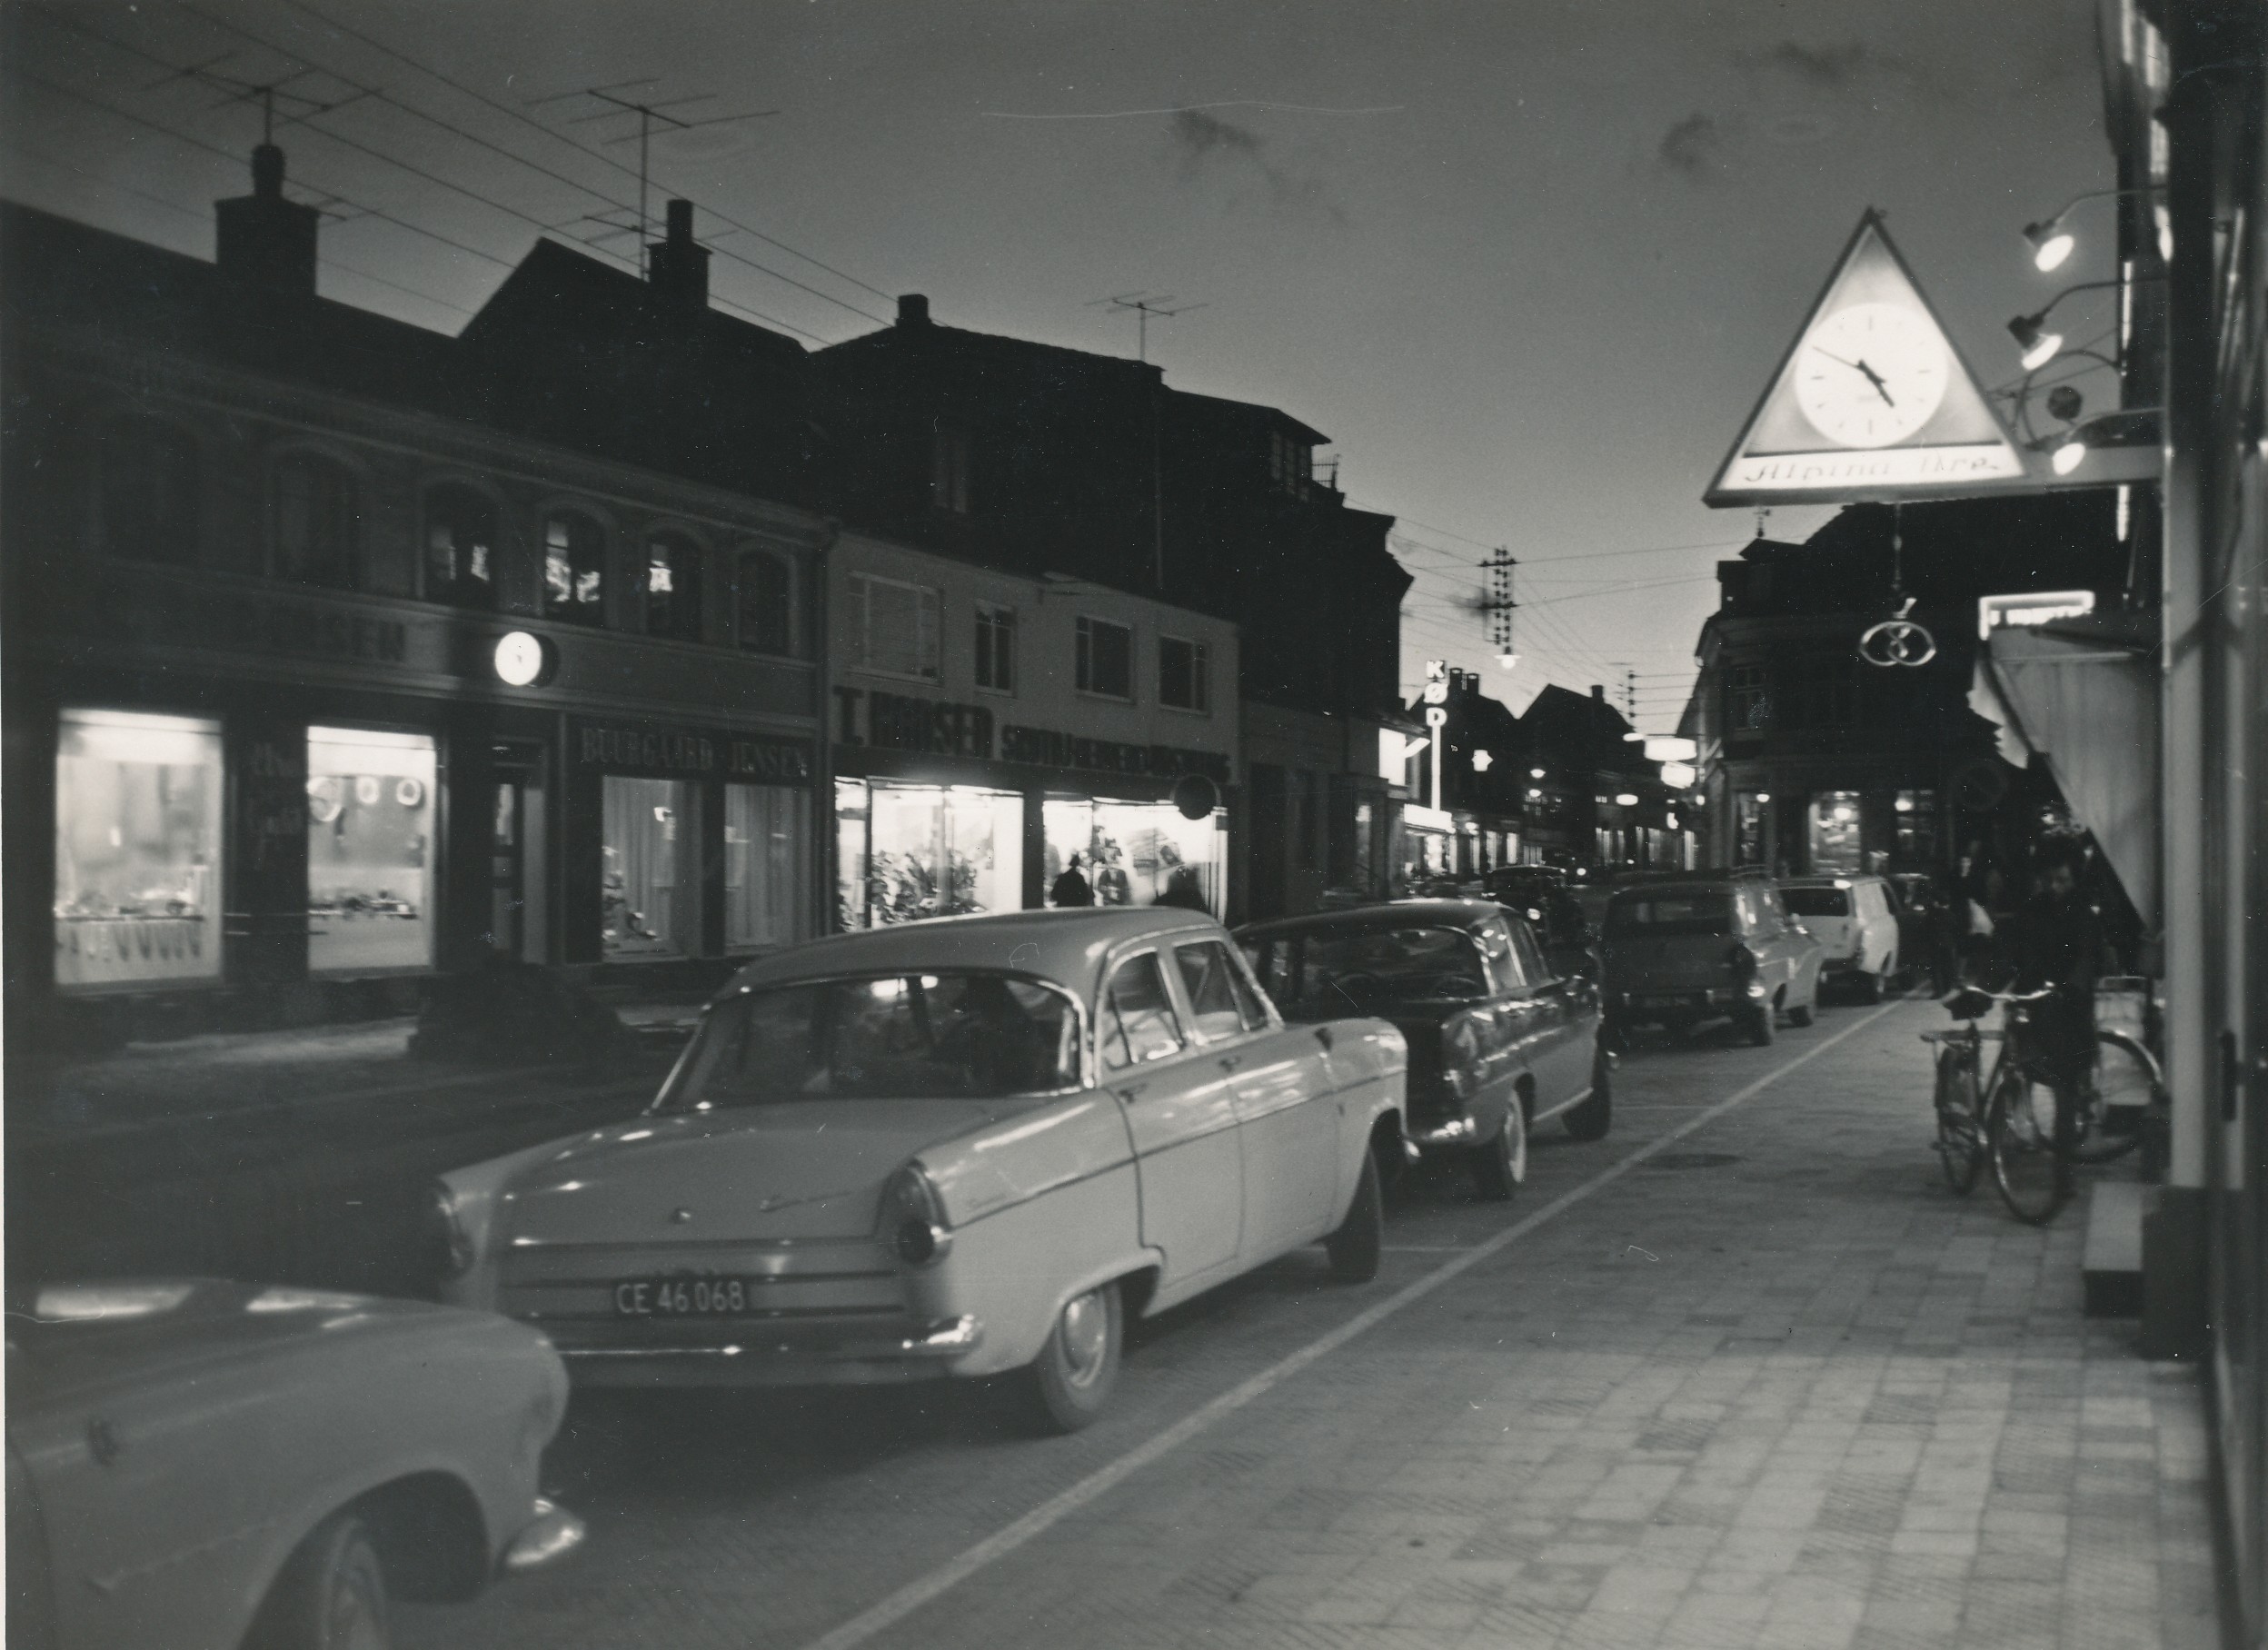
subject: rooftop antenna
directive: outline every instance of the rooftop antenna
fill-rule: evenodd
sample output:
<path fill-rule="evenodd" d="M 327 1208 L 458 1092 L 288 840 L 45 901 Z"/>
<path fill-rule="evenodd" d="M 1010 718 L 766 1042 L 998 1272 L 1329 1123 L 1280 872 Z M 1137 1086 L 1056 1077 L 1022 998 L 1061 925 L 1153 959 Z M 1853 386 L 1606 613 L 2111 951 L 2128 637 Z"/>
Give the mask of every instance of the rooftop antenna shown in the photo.
<path fill-rule="evenodd" d="M 218 66 L 234 55 L 233 52 L 187 66 L 150 84 L 144 90 L 154 90 L 179 80 L 192 80 L 222 90 L 225 94 L 214 108 L 256 101 L 262 110 L 262 144 L 272 144 L 278 125 L 303 123 L 375 94 L 376 88 L 362 86 L 329 71 L 303 68 L 266 82 L 255 82 L 221 73 Z M 346 94 L 327 99 L 292 90 L 293 84 L 318 74 L 346 88 Z M 286 105 L 280 119 L 276 106 L 279 96 Z"/>
<path fill-rule="evenodd" d="M 638 116 L 636 137 L 639 146 L 639 196 L 636 230 L 642 245 L 641 266 L 642 271 L 647 254 L 642 250 L 652 239 L 650 209 L 650 144 L 655 122 L 673 130 L 685 131 L 768 117 L 778 114 L 779 110 L 756 110 L 695 119 L 681 118 L 669 111 L 713 100 L 715 94 L 696 94 L 658 101 L 642 101 L 619 94 L 657 84 L 655 76 L 574 90 L 530 100 L 531 107 L 582 97 L 592 98 L 610 106 L 598 112 L 572 118 L 567 124 L 577 124 L 616 119 L 632 113 Z M 630 133 L 602 141 L 615 143 L 630 141 Z"/>
<path fill-rule="evenodd" d="M 1508 671 L 1517 665 L 1519 657 L 1514 641 L 1513 614 L 1519 605 L 1514 598 L 1515 571 L 1518 563 L 1507 548 L 1500 547 L 1479 566 L 1489 575 L 1489 592 L 1479 603 L 1479 611 L 1487 616 L 1491 643 L 1501 667 Z"/>
<path fill-rule="evenodd" d="M 1147 327 L 1150 318 L 1168 319 L 1208 306 L 1204 302 L 1176 304 L 1175 294 L 1151 294 L 1137 292 L 1091 301 L 1088 307 L 1106 305 L 1123 311 L 1132 311 L 1138 314 L 1138 361 L 1147 363 Z"/>
<path fill-rule="evenodd" d="M 1771 510 L 1767 507 L 1758 506 L 1756 512 L 1756 532 L 1755 536 L 1758 541 L 1766 537 L 1766 524 Z"/>

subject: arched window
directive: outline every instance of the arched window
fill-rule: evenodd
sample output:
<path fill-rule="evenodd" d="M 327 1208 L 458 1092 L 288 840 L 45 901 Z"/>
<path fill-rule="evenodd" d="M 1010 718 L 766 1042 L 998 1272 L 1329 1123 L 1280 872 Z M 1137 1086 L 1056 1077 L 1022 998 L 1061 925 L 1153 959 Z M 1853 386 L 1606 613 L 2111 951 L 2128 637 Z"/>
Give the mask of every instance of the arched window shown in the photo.
<path fill-rule="evenodd" d="M 646 633 L 684 641 L 699 641 L 701 636 L 701 598 L 702 560 L 700 546 L 681 532 L 658 532 L 648 537 L 643 577 Z"/>
<path fill-rule="evenodd" d="M 329 588 L 352 588 L 354 582 L 359 520 L 357 492 L 352 476 L 341 464 L 313 453 L 292 453 L 278 461 L 273 472 L 271 574 L 278 578 Z"/>
<path fill-rule="evenodd" d="M 158 420 L 137 417 L 121 420 L 106 430 L 98 452 L 101 544 L 108 554 L 173 565 L 188 565 L 195 562 L 199 516 L 197 452 L 193 440 L 184 432 Z"/>
<path fill-rule="evenodd" d="M 544 616 L 592 626 L 604 623 L 605 588 L 605 535 L 598 522 L 582 514 L 563 512 L 549 515 L 544 522 Z"/>
<path fill-rule="evenodd" d="M 740 554 L 737 571 L 737 641 L 744 650 L 785 656 L 794 653 L 793 591 L 791 565 L 785 558 L 767 551 L 748 549 Z"/>
<path fill-rule="evenodd" d="M 462 483 L 436 486 L 425 495 L 424 599 L 466 608 L 492 611 L 496 604 L 496 554 L 498 511 L 491 498 Z"/>

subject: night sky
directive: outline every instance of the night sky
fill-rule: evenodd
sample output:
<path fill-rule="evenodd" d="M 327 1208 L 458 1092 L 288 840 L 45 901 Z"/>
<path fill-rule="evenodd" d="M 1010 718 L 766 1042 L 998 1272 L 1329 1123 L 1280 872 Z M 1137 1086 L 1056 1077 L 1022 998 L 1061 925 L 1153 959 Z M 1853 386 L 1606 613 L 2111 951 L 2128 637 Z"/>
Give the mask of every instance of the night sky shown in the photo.
<path fill-rule="evenodd" d="M 323 233 L 326 294 L 453 333 L 546 227 L 627 257 L 632 242 L 592 218 L 635 216 L 637 120 L 564 91 L 651 78 L 617 93 L 690 119 L 777 112 L 656 135 L 653 194 L 693 197 L 720 298 L 828 343 L 886 321 L 897 292 L 926 292 L 940 323 L 1131 355 L 1136 323 L 1097 300 L 1143 293 L 1200 307 L 1151 327 L 1149 351 L 1177 387 L 1279 405 L 1328 435 L 1351 501 L 1404 518 L 1394 546 L 1418 580 L 1405 611 L 1405 679 L 1435 655 L 1482 670 L 1517 704 L 1547 679 L 1578 689 L 1636 670 L 1640 725 L 1667 731 L 1681 704 L 1716 562 L 1755 532 L 1753 514 L 1704 511 L 1697 500 L 1864 207 L 1875 205 L 1986 385 L 2016 373 L 2006 318 L 2105 273 L 2106 209 L 2080 207 L 2081 251 L 2052 278 L 2033 272 L 2016 232 L 2080 192 L 2109 185 L 2091 5 L 2085 0 L 1559 4 L 1009 4 L 1002 0 L 650 0 L 641 5 L 539 0 L 247 0 L 46 5 L 18 0 L 5 10 L 6 194 L 48 210 L 209 257 L 212 199 L 242 192 L 261 116 L 231 88 L 289 78 L 276 101 L 296 194 L 342 202 Z M 1494 545 L 1521 557 L 1518 670 L 1498 671 L 1466 598 Z M 2091 293 L 2057 311 L 2075 343 L 2107 329 L 2110 310 Z M 1767 530 L 1798 538 L 1826 512 L 1781 511 Z"/>

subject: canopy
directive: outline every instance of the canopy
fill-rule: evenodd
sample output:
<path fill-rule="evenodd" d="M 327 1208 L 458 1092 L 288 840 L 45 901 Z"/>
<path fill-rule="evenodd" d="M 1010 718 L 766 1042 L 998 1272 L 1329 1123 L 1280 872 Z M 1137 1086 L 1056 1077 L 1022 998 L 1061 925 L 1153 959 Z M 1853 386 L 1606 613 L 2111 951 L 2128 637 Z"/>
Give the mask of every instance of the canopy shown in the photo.
<path fill-rule="evenodd" d="M 2090 831 L 2149 929 L 2161 924 L 2159 875 L 2160 747 L 2155 649 L 2129 621 L 2110 617 L 2070 621 L 2039 628 L 1995 628 L 1977 660 L 1970 706 L 2000 726 L 2003 753 L 2014 761 L 2026 752 L 2041 756 L 2078 822 Z"/>

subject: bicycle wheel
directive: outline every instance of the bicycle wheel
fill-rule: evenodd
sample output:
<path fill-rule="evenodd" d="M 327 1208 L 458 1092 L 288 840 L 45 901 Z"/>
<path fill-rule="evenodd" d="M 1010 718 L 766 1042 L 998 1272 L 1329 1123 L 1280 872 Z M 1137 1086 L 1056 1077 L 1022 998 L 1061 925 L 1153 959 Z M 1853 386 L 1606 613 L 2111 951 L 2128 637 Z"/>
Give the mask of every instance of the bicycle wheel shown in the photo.
<path fill-rule="evenodd" d="M 2073 1154 L 2076 1161 L 2091 1164 L 2108 1163 L 2139 1146 L 2155 1094 L 2156 1078 L 2146 1057 L 2131 1043 L 2104 1031 L 2097 1036 L 2095 1065 L 2090 1076 L 2090 1098 L 2082 1137 Z M 2108 1126 L 2114 1119 L 2121 1123 L 2124 1132 L 2112 1133 Z"/>
<path fill-rule="evenodd" d="M 2059 1209 L 2067 1192 L 2067 1166 L 2059 1165 L 2054 1145 L 2055 1096 L 2053 1088 L 2014 1069 L 2004 1069 L 1994 1085 L 1986 1117 L 1986 1133 L 1995 1184 L 2012 1216 L 2029 1224 L 2044 1225 Z"/>
<path fill-rule="evenodd" d="M 1969 1058 L 1948 1051 L 1939 1057 L 1935 1098 L 1937 1130 L 1935 1146 L 1946 1182 L 1955 1194 L 1965 1195 L 1972 1191 L 1978 1178 L 1984 1155 L 1976 1093 L 1978 1079 L 1975 1067 Z"/>

